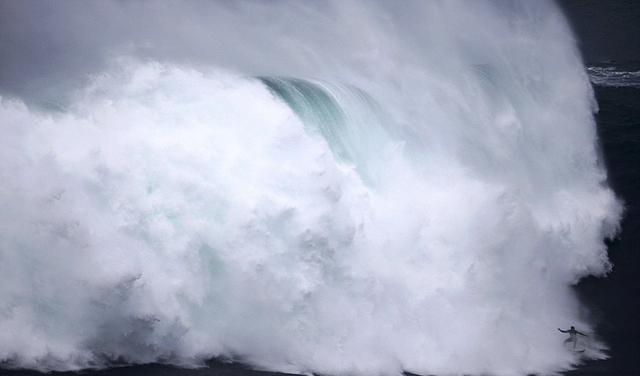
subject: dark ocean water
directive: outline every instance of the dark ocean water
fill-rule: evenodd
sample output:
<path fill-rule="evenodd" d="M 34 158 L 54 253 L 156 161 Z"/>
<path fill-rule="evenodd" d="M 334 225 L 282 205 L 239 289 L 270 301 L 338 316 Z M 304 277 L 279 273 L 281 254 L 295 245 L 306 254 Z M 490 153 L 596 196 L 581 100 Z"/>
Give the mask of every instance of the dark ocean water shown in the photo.
<path fill-rule="evenodd" d="M 286 375 L 279 373 L 255 370 L 241 364 L 215 360 L 211 360 L 204 367 L 193 369 L 186 369 L 168 365 L 156 364 L 128 366 L 117 367 L 98 371 L 68 372 L 58 372 L 48 373 L 49 375 L 64 376 L 80 375 L 95 376 L 267 376 Z M 30 376 L 41 376 L 44 374 L 36 371 L 5 371 L 0 372 L 1 375 Z"/>
<path fill-rule="evenodd" d="M 577 286 L 577 290 L 590 315 L 597 324 L 597 331 L 610 347 L 610 360 L 589 362 L 569 374 L 574 375 L 640 375 L 640 255 L 640 151 L 640 45 L 637 41 L 640 36 L 640 2 L 628 0 L 613 1 L 573 0 L 561 0 L 560 3 L 573 27 L 588 68 L 600 110 L 596 116 L 601 147 L 608 172 L 609 183 L 625 204 L 625 215 L 619 237 L 609 243 L 609 257 L 614 266 L 613 270 L 607 278 L 587 278 Z"/>
<path fill-rule="evenodd" d="M 626 210 L 619 237 L 609 243 L 609 256 L 614 266 L 612 273 L 606 278 L 587 278 L 576 287 L 590 315 L 597 323 L 597 331 L 610 346 L 610 359 L 604 361 L 590 362 L 569 375 L 636 375 L 640 373 L 640 289 L 640 208 L 640 87 L 624 87 L 594 86 L 600 110 L 596 117 L 604 157 L 608 170 L 609 182 L 617 194 L 624 202 Z"/>

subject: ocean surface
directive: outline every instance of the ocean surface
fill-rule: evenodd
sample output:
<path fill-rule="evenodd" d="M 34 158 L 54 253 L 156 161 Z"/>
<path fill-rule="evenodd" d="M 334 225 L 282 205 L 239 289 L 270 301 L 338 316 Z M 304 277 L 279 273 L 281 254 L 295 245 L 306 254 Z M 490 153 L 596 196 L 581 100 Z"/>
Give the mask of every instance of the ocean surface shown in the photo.
<path fill-rule="evenodd" d="M 640 55 L 620 37 L 635 35 L 640 6 L 630 2 L 567 1 L 520 1 L 378 2 L 266 3 L 251 1 L 205 3 L 159 2 L 1 2 L 0 13 L 0 85 L 0 375 L 79 375 L 264 376 L 280 374 L 353 375 L 640 375 L 640 121 Z M 579 354 L 562 345 L 567 336 L 556 330 L 574 325 L 590 336 L 578 338 Z M 44 54 L 49 64 L 31 59 Z"/>
<path fill-rule="evenodd" d="M 606 278 L 588 278 L 578 284 L 577 289 L 590 312 L 596 319 L 597 324 L 596 329 L 610 346 L 610 359 L 589 363 L 578 371 L 569 373 L 579 375 L 636 375 L 640 366 L 640 348 L 637 343 L 640 333 L 640 324 L 637 318 L 640 313 L 640 302 L 635 298 L 640 292 L 640 283 L 638 269 L 640 265 L 640 256 L 636 250 L 640 244 L 640 176 L 638 167 L 640 163 L 640 86 L 637 79 L 618 83 L 617 72 L 611 81 L 601 82 L 594 86 L 600 109 L 597 118 L 599 136 L 607 166 L 610 183 L 618 195 L 624 200 L 626 212 L 619 237 L 608 244 L 609 256 L 614 266 L 611 274 Z M 594 83 L 601 78 L 592 76 Z"/>

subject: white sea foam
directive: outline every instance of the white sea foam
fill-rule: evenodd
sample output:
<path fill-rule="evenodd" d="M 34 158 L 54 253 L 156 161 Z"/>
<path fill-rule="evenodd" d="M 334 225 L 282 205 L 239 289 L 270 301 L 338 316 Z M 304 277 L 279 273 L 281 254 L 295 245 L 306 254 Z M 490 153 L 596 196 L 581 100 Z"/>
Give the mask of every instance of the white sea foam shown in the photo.
<path fill-rule="evenodd" d="M 556 327 L 574 325 L 589 333 L 590 323 L 570 287 L 586 274 L 604 275 L 610 268 L 602 238 L 615 234 L 621 211 L 598 161 L 591 88 L 564 20 L 552 4 L 536 2 L 495 3 L 450 1 L 445 3 L 406 3 L 402 6 L 352 2 L 319 6 L 279 3 L 271 7 L 250 2 L 224 13 L 224 26 L 247 33 L 234 36 L 234 48 L 250 48 L 267 33 L 274 42 L 274 52 L 259 51 L 267 68 L 288 50 L 293 58 L 277 69 L 285 83 L 304 76 L 313 95 L 287 88 L 279 92 L 251 74 L 265 74 L 237 56 L 236 71 L 121 59 L 51 113 L 5 97 L 0 105 L 0 357 L 22 367 L 66 369 L 99 365 L 109 360 L 195 364 L 211 356 L 234 356 L 263 368 L 330 374 L 396 374 L 404 370 L 424 374 L 478 374 L 517 375 L 552 372 L 572 366 L 576 355 L 563 349 Z M 274 28 L 267 20 L 277 15 L 293 30 Z M 594 337 L 586 355 L 603 356 Z M 234 65 L 221 46 L 221 66 Z"/>
<path fill-rule="evenodd" d="M 592 66 L 588 68 L 588 72 L 591 82 L 595 85 L 602 86 L 625 87 L 640 87 L 640 71 L 628 71 L 620 70 L 613 66 Z"/>

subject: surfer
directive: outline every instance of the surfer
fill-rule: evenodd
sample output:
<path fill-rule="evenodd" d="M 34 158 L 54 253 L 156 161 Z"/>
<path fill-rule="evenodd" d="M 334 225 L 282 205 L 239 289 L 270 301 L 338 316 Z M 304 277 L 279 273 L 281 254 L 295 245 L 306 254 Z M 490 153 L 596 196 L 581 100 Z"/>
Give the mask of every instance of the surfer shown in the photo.
<path fill-rule="evenodd" d="M 570 326 L 572 327 L 568 330 L 563 330 L 559 328 L 558 329 L 560 332 L 565 333 L 569 333 L 569 338 L 564 341 L 565 346 L 568 342 L 573 342 L 573 348 L 575 349 L 577 342 L 577 336 L 578 334 L 586 337 L 587 335 L 576 330 L 574 326 Z"/>

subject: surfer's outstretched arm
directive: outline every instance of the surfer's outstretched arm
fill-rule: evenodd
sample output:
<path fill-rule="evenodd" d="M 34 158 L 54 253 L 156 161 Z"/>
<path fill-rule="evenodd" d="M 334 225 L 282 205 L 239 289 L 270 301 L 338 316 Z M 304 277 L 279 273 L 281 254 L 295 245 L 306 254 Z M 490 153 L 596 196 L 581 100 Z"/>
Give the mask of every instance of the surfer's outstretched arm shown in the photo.
<path fill-rule="evenodd" d="M 569 331 L 567 330 L 563 330 L 559 328 L 557 328 L 559 331 L 563 333 L 567 333 Z"/>

